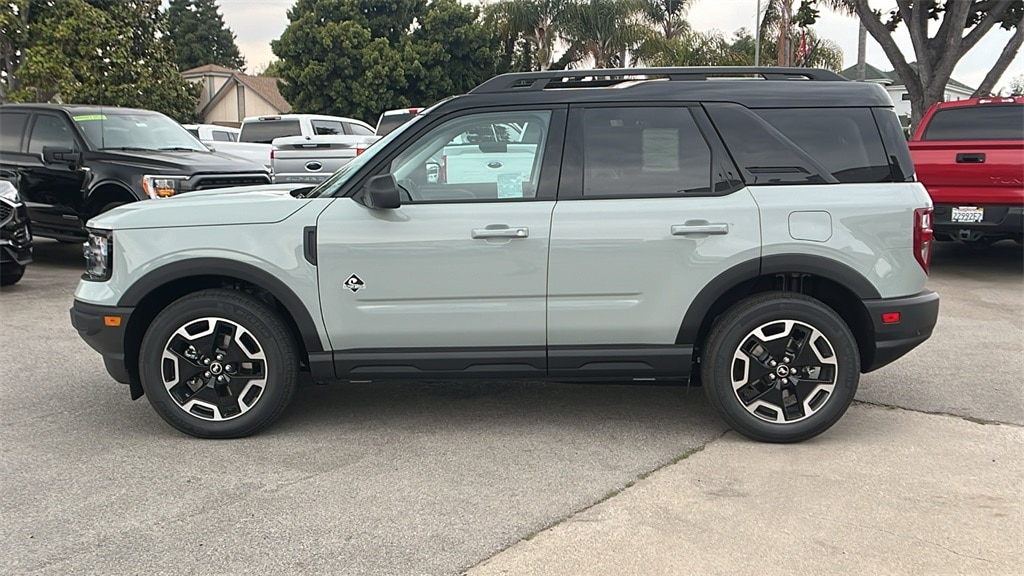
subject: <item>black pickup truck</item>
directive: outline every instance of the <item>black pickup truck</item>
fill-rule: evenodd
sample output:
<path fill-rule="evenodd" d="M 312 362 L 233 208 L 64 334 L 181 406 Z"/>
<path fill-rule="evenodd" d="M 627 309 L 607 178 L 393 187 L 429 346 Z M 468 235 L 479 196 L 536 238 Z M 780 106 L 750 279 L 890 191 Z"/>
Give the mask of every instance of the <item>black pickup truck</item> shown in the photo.
<path fill-rule="evenodd" d="M 34 234 L 64 241 L 83 241 L 87 236 L 83 226 L 90 218 L 115 206 L 134 201 L 164 198 L 196 190 L 236 186 L 270 184 L 272 178 L 265 166 L 237 157 L 211 151 L 172 119 L 153 111 L 110 107 L 39 104 L 11 104 L 0 106 L 0 169 L 18 174 L 21 196 L 27 207 Z"/>

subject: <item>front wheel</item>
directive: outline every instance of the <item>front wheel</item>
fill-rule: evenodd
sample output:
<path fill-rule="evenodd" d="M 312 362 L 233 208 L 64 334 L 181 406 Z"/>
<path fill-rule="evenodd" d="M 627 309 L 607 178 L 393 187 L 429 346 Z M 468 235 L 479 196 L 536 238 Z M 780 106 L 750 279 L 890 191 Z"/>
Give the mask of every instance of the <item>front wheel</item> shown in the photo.
<path fill-rule="evenodd" d="M 17 283 L 23 277 L 26 267 L 26 266 L 15 263 L 11 263 L 0 268 L 0 286 L 9 286 Z"/>
<path fill-rule="evenodd" d="M 859 382 L 860 359 L 856 341 L 848 326 L 836 312 L 819 301 L 798 293 L 772 292 L 751 297 L 733 306 L 716 321 L 707 340 L 702 365 L 702 382 L 710 402 L 733 429 L 750 438 L 761 441 L 785 443 L 806 440 L 824 432 L 837 422 L 852 402 Z"/>
<path fill-rule="evenodd" d="M 298 368 L 297 352 L 290 333 L 274 311 L 259 300 L 239 291 L 215 289 L 192 293 L 172 303 L 153 320 L 142 341 L 139 364 L 142 386 L 151 405 L 172 426 L 190 435 L 205 438 L 236 438 L 253 434 L 273 422 L 290 402 L 295 390 Z"/>

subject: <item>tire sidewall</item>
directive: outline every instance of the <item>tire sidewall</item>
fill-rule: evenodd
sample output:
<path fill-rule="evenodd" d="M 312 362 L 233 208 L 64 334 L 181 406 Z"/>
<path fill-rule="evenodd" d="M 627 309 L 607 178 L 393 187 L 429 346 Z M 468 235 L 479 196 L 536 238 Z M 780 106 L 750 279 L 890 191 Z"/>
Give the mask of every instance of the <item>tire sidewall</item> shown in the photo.
<path fill-rule="evenodd" d="M 830 308 L 808 298 L 779 297 L 775 299 L 763 301 L 740 310 L 726 319 L 727 324 L 714 331 L 709 339 L 710 361 L 704 362 L 703 383 L 710 400 L 733 428 L 750 438 L 770 442 L 798 442 L 815 436 L 827 430 L 841 418 L 854 398 L 859 380 L 860 360 L 856 342 L 845 322 Z M 782 424 L 767 422 L 748 412 L 734 392 L 731 380 L 733 355 L 749 333 L 762 325 L 779 320 L 796 320 L 819 330 L 830 342 L 838 359 L 836 382 L 832 393 L 823 406 L 808 418 L 794 423 Z"/>
<path fill-rule="evenodd" d="M 141 384 L 151 405 L 169 424 L 190 435 L 207 438 L 231 438 L 249 435 L 269 424 L 290 400 L 294 390 L 297 368 L 290 342 L 281 340 L 280 326 L 273 326 L 273 312 L 254 301 L 208 293 L 189 296 L 174 302 L 158 314 L 147 330 L 141 345 L 139 363 Z M 264 352 L 267 365 L 267 378 L 262 394 L 254 406 L 244 414 L 227 421 L 215 422 L 192 416 L 180 408 L 164 387 L 161 372 L 161 359 L 165 346 L 173 333 L 190 322 L 203 317 L 220 317 L 237 323 L 250 332 Z"/>

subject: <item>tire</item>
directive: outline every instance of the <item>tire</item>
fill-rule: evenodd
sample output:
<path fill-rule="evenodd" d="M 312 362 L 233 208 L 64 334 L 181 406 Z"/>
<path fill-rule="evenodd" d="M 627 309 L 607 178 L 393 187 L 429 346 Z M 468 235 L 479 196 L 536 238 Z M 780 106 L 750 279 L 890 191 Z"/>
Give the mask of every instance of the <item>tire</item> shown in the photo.
<path fill-rule="evenodd" d="M 819 301 L 799 293 L 771 292 L 753 296 L 736 304 L 717 319 L 707 339 L 701 369 L 703 386 L 710 403 L 734 430 L 754 440 L 778 443 L 799 442 L 821 434 L 835 424 L 847 410 L 855 395 L 860 376 L 860 357 L 856 341 L 848 326 L 836 312 Z"/>
<path fill-rule="evenodd" d="M 296 386 L 299 360 L 292 336 L 276 313 L 264 303 L 247 294 L 233 290 L 211 289 L 187 295 L 172 303 L 159 313 L 148 328 L 142 342 L 139 361 L 141 383 L 149 401 L 158 414 L 176 429 L 199 438 L 237 438 L 251 435 L 271 424 L 291 402 Z"/>
<path fill-rule="evenodd" d="M 0 269 L 0 286 L 9 286 L 15 284 L 20 281 L 24 274 L 26 266 L 13 263 Z"/>

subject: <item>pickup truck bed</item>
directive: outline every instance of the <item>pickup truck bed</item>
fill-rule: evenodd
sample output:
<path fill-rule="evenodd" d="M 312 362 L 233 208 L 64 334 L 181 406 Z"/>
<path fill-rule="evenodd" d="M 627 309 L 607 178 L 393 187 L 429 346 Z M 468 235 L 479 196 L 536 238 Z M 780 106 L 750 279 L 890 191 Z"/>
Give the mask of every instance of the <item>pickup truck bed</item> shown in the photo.
<path fill-rule="evenodd" d="M 937 239 L 947 240 L 956 239 L 971 243 L 984 244 L 1007 238 L 1020 241 L 1024 230 L 1024 98 L 982 98 L 935 104 L 925 116 L 909 144 L 918 179 L 925 185 L 935 205 L 933 226 Z"/>

